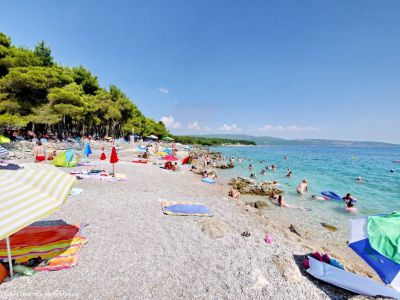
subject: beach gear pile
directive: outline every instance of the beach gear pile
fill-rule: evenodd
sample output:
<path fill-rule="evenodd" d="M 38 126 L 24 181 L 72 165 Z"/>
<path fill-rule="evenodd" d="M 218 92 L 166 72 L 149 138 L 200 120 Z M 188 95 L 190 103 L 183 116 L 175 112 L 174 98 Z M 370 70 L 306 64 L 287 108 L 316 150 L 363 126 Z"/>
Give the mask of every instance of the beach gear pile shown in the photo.
<path fill-rule="evenodd" d="M 70 174 L 76 176 L 77 179 L 92 179 L 96 180 L 113 182 L 114 181 L 124 181 L 128 180 L 128 177 L 124 174 L 120 173 L 116 173 L 112 174 L 113 173 L 107 173 L 102 170 L 97 169 L 85 170 L 75 170 L 75 169 L 70 172 Z"/>
<path fill-rule="evenodd" d="M 394 212 L 390 214 L 380 215 L 351 220 L 351 236 L 348 246 L 354 251 L 367 263 L 375 270 L 384 283 L 389 284 L 400 292 L 400 212 Z"/>
<path fill-rule="evenodd" d="M 51 164 L 58 167 L 75 167 L 77 166 L 79 161 L 79 157 L 75 154 L 75 150 L 71 149 L 68 150 L 64 151 L 63 151 L 56 156 L 52 161 Z"/>
<path fill-rule="evenodd" d="M 34 247 L 33 252 L 37 253 L 41 250 L 34 248 L 37 246 L 43 246 L 52 243 L 47 241 L 43 243 L 39 240 L 35 240 L 35 235 L 30 232 L 26 235 L 27 226 L 53 213 L 63 205 L 72 187 L 76 181 L 73 176 L 65 173 L 50 165 L 38 164 L 21 164 L 22 169 L 14 170 L 0 170 L 0 240 L 7 240 L 0 244 L 1 257 L 0 260 L 7 260 L 11 278 L 14 272 L 13 261 L 17 261 L 24 258 L 27 254 L 23 252 L 25 247 Z M 16 267 L 16 272 L 21 272 L 25 274 L 31 274 L 32 272 L 26 269 L 27 266 Z M 56 249 L 66 250 L 56 244 Z M 22 234 L 21 241 L 17 238 Z M 47 247 L 45 252 L 51 251 Z M 31 254 L 31 249 L 27 252 Z"/>
<path fill-rule="evenodd" d="M 87 239 L 81 235 L 80 227 L 76 225 L 62 224 L 64 225 L 46 226 L 29 226 L 17 232 L 10 237 L 11 250 L 13 257 L 14 264 L 13 269 L 17 274 L 32 276 L 36 271 L 53 271 L 71 268 L 77 265 L 80 251 L 87 241 Z M 6 243 L 2 240 L 0 243 L 0 261 L 7 262 L 8 258 Z M 7 268 L 7 263 L 3 267 Z"/>
<path fill-rule="evenodd" d="M 385 214 L 356 219 L 351 219 L 351 237 L 348 245 L 353 250 L 367 263 L 374 269 L 385 284 L 390 285 L 393 289 L 376 282 L 373 280 L 345 271 L 342 265 L 328 256 L 315 253 L 302 262 L 308 273 L 317 278 L 326 282 L 359 294 L 369 296 L 378 296 L 391 297 L 395 299 L 400 299 L 400 212 L 394 212 L 390 214 Z"/>

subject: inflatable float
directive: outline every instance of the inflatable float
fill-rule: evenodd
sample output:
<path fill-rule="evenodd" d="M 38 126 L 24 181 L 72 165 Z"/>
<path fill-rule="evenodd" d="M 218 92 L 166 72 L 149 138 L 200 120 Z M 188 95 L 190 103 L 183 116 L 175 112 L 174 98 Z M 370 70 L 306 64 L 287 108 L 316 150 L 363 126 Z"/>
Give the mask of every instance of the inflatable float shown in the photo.
<path fill-rule="evenodd" d="M 343 201 L 343 198 L 338 195 L 335 193 L 331 191 L 322 191 L 321 194 L 322 195 L 328 200 L 332 200 Z M 353 198 L 353 201 L 356 202 L 357 202 L 357 199 Z"/>
<path fill-rule="evenodd" d="M 202 178 L 201 181 L 207 183 L 211 184 L 215 184 L 217 182 L 213 179 L 207 178 Z"/>
<path fill-rule="evenodd" d="M 331 191 L 322 191 L 321 194 L 322 195 L 326 198 L 330 200 L 332 200 L 343 201 L 342 197 L 341 197 L 335 193 Z"/>

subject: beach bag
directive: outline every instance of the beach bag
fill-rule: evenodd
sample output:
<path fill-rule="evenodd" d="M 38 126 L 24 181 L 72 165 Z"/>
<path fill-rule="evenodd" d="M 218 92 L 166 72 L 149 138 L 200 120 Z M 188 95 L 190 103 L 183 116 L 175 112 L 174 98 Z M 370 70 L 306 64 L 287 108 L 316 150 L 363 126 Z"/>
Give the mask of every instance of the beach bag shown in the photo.
<path fill-rule="evenodd" d="M 8 271 L 0 262 L 0 285 L 8 275 Z"/>

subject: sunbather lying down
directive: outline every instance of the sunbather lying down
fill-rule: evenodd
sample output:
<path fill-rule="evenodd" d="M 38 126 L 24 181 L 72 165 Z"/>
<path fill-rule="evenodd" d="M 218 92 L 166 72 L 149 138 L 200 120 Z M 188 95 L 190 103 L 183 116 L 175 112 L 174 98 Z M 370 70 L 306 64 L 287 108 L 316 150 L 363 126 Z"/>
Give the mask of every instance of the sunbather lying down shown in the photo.
<path fill-rule="evenodd" d="M 237 190 L 233 188 L 229 191 L 228 195 L 231 197 L 239 199 L 240 197 L 240 192 Z"/>
<path fill-rule="evenodd" d="M 196 174 L 201 174 L 201 175 L 203 174 L 203 170 L 194 166 L 192 166 L 190 170 L 192 172 Z"/>
<path fill-rule="evenodd" d="M 278 206 L 283 207 L 289 208 L 302 210 L 305 211 L 309 211 L 312 209 L 303 207 L 302 206 L 292 205 L 285 202 L 283 196 L 281 195 L 280 194 L 276 202 L 274 201 Z"/>

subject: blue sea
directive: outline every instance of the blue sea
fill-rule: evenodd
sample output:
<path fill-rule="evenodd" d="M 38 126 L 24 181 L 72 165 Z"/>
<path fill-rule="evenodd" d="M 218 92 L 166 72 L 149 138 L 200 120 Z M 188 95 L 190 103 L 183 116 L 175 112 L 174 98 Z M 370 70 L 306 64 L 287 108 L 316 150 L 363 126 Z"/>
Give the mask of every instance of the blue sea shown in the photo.
<path fill-rule="evenodd" d="M 314 229 L 314 235 L 321 231 L 320 223 L 323 222 L 331 224 L 339 228 L 338 237 L 346 240 L 348 231 L 348 220 L 352 218 L 400 210 L 400 164 L 392 162 L 400 159 L 400 147 L 359 147 L 339 146 L 335 147 L 307 146 L 256 146 L 254 147 L 218 147 L 211 149 L 222 153 L 228 158 L 232 155 L 235 159 L 235 168 L 227 170 L 217 170 L 221 181 L 226 182 L 231 178 L 237 176 L 244 176 L 249 177 L 251 173 L 255 173 L 258 181 L 265 180 L 271 181 L 276 180 L 282 185 L 285 201 L 290 204 L 311 208 L 311 211 L 303 211 L 292 209 L 274 207 L 265 213 L 290 222 L 297 222 L 304 226 Z M 311 194 L 320 195 L 320 191 L 332 191 L 342 196 L 350 192 L 357 200 L 358 214 L 353 214 L 345 211 L 345 205 L 338 201 L 325 201 L 311 200 Z M 307 179 L 309 183 L 309 192 L 304 195 L 298 195 L 295 188 L 303 179 Z M 261 170 L 274 163 L 277 167 L 276 171 L 267 170 L 265 175 L 260 174 Z M 289 167 L 294 174 L 289 178 L 285 178 Z M 250 160 L 238 163 L 238 157 L 244 157 Z M 358 176 L 362 176 L 363 182 L 359 184 L 356 180 Z M 248 167 L 251 162 L 253 170 L 249 172 Z M 245 200 L 250 198 L 245 196 Z M 394 172 L 390 172 L 392 168 Z"/>

